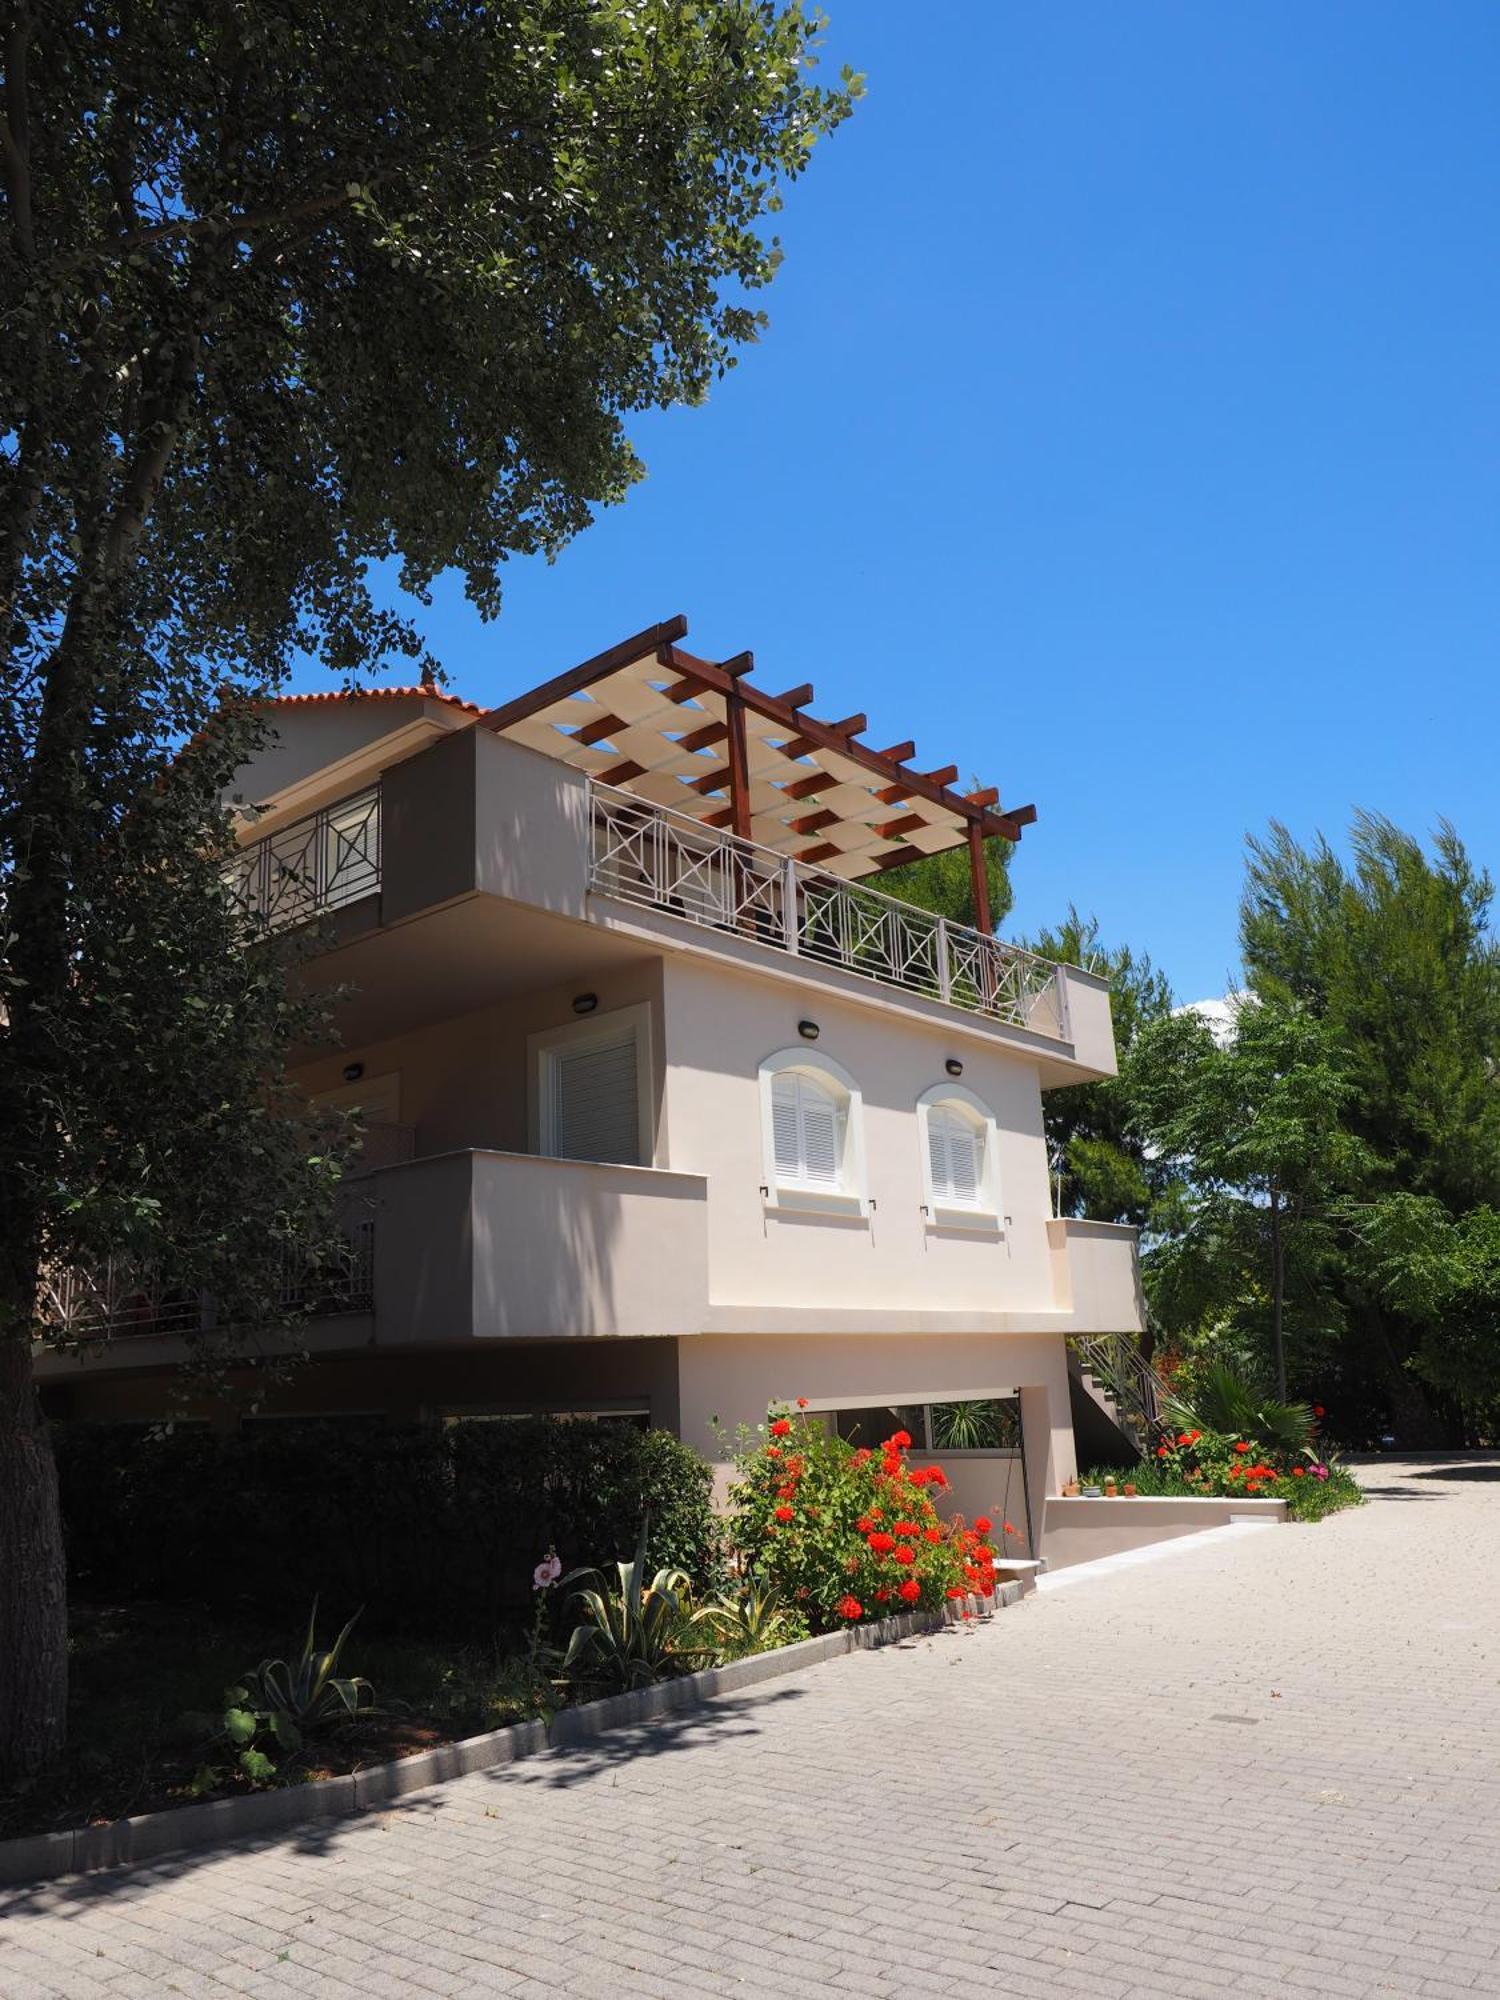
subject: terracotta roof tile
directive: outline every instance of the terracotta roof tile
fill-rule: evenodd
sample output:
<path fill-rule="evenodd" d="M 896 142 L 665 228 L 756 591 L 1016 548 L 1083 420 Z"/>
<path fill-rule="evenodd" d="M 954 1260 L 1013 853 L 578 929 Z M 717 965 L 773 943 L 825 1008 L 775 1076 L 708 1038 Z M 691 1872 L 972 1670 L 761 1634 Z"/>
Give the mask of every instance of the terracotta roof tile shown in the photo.
<path fill-rule="evenodd" d="M 484 712 L 481 706 L 440 690 L 419 685 L 413 686 L 379 687 L 295 694 L 268 698 L 267 706 L 309 705 L 375 699 L 393 699 L 419 697 L 444 703 L 476 715 Z"/>

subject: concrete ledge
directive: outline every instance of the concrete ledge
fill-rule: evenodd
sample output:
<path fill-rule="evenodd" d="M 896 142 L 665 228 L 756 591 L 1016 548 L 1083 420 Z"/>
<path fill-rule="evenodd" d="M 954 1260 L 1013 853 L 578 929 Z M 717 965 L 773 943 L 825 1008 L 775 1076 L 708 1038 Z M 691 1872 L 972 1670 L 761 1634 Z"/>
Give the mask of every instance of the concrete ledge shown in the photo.
<path fill-rule="evenodd" d="M 1229 1524 L 1231 1520 L 1259 1519 L 1277 1523 L 1287 1520 L 1286 1504 L 1283 1500 L 1233 1497 L 1139 1496 L 1117 1499 L 1048 1496 L 1044 1503 L 1042 1550 L 1050 1573 L 1081 1563 Z"/>
<path fill-rule="evenodd" d="M 998 1585 L 993 1601 L 974 1598 L 941 1614 L 909 1614 L 820 1636 L 652 1686 L 563 1709 L 550 1718 L 513 1725 L 341 1777 L 141 1815 L 103 1825 L 0 1842 L 0 1885 L 24 1884 L 104 1868 L 139 1865 L 171 1853 L 199 1849 L 320 1820 L 350 1816 L 456 1778 L 587 1741 L 614 1729 L 646 1725 L 672 1714 L 692 1711 L 733 1692 L 857 1650 L 869 1650 L 961 1622 L 964 1611 L 982 1616 L 1020 1601 L 1020 1583 Z"/>

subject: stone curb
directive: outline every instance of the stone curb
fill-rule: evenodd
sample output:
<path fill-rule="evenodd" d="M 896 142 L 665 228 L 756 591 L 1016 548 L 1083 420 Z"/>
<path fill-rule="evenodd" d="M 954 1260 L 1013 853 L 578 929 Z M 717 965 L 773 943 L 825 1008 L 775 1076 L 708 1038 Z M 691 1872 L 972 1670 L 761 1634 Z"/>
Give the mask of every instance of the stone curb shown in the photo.
<path fill-rule="evenodd" d="M 588 1741 L 608 1731 L 652 1723 L 667 1716 L 692 1711 L 723 1696 L 857 1650 L 870 1650 L 957 1623 L 952 1614 L 907 1614 L 864 1627 L 848 1628 L 638 1690 L 560 1710 L 549 1720 L 512 1725 L 348 1775 L 277 1790 L 148 1813 L 99 1826 L 0 1841 L 0 1885 L 19 1885 L 112 1867 L 138 1866 L 179 1851 L 200 1849 L 313 1822 L 350 1816 L 455 1778 Z M 989 1609 L 997 1611 L 1021 1600 L 1020 1584 L 999 1586 Z M 982 1601 L 970 1598 L 967 1609 L 986 1615 Z"/>

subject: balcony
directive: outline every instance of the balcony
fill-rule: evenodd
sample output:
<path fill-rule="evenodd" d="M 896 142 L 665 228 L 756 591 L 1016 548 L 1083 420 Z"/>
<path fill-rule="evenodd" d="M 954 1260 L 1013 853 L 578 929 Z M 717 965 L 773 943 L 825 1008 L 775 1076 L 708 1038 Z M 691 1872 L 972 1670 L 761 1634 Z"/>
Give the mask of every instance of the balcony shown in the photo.
<path fill-rule="evenodd" d="M 226 872 L 231 891 L 253 920 L 270 930 L 283 930 L 380 892 L 381 884 L 381 790 L 377 784 L 294 822 L 243 848 Z"/>
<path fill-rule="evenodd" d="M 695 925 L 747 938 L 788 956 L 833 966 L 906 993 L 914 993 L 1061 1041 L 1070 1040 L 1067 985 L 1058 966 L 1030 952 L 727 833 L 596 782 L 590 788 L 589 888 L 620 901 L 665 911 Z"/>

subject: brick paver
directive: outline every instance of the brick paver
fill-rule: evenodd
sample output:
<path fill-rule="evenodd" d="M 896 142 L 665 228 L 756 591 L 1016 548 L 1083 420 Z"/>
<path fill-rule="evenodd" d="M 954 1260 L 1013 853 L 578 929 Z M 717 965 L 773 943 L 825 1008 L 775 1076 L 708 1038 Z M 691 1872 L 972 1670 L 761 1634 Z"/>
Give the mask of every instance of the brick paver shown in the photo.
<path fill-rule="evenodd" d="M 131 1871 L 0 1894 L 0 1995 L 92 2000 L 166 1994 L 384 2000 L 501 1995 L 1053 1996 L 1398 1995 L 1444 2000 L 1500 1994 L 1500 1459 L 1452 1479 L 1421 1465 L 1368 1471 L 1372 1505 L 1317 1527 L 1254 1531 L 1048 1591 L 985 1627 L 830 1663 L 650 1731 L 458 1782 L 357 1821 Z"/>

